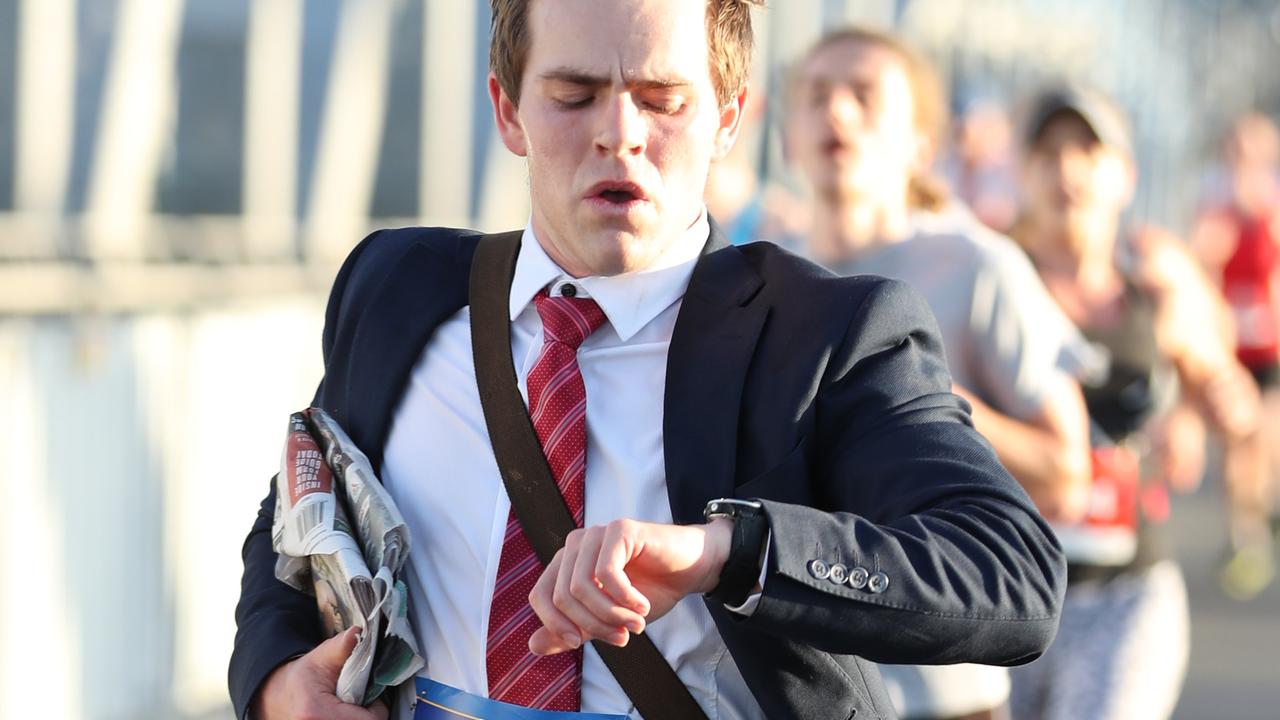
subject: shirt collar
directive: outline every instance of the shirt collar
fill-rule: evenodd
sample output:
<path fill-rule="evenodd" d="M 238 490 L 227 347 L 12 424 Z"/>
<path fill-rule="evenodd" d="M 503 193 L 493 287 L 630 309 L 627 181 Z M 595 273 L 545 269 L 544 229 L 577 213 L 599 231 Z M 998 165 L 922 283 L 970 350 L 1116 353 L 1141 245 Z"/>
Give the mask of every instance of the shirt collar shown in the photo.
<path fill-rule="evenodd" d="M 554 285 L 553 295 L 558 295 L 560 287 L 566 283 L 574 285 L 579 297 L 589 297 L 596 300 L 620 339 L 625 342 L 666 309 L 682 297 L 686 290 L 696 262 L 708 238 L 710 229 L 705 206 L 697 220 L 646 269 L 621 275 L 574 278 L 565 273 L 547 254 L 535 237 L 531 220 L 524 230 L 509 298 L 510 319 L 514 321 L 532 301 L 534 296 L 549 285 Z"/>

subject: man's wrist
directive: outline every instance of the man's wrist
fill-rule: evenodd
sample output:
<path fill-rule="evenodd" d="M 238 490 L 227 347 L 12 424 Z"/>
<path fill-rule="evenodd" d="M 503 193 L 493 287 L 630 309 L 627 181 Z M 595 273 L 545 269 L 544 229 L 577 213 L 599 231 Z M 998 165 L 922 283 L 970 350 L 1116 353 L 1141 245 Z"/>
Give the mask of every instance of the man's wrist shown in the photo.
<path fill-rule="evenodd" d="M 768 533 L 768 522 L 760 502 L 728 498 L 708 502 L 703 515 L 711 522 L 726 522 L 732 525 L 728 550 L 720 567 L 719 580 L 713 588 L 706 592 L 708 599 L 732 607 L 741 606 L 758 586 L 763 557 L 763 550 Z"/>
<path fill-rule="evenodd" d="M 282 677 L 293 663 L 304 657 L 305 653 L 298 653 L 286 659 L 270 671 L 265 677 L 252 696 L 244 720 L 266 720 L 268 716 L 268 710 L 266 706 L 268 686 L 274 681 L 284 682 Z"/>
<path fill-rule="evenodd" d="M 721 575 L 730 553 L 734 523 L 733 519 L 726 517 L 717 517 L 709 520 L 704 528 L 707 534 L 707 552 L 709 559 L 709 569 L 704 584 L 696 590 L 702 593 L 709 593 L 719 584 Z"/>

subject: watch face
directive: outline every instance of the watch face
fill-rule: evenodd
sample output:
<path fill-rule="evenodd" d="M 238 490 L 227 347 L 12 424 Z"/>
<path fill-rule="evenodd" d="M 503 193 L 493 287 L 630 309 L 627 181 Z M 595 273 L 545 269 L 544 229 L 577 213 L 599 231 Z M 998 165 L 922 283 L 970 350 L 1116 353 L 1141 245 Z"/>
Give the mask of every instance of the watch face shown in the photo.
<path fill-rule="evenodd" d="M 716 514 L 736 514 L 743 511 L 760 509 L 760 503 L 753 500 L 741 500 L 735 497 L 723 497 L 718 500 L 714 500 L 707 503 L 707 511 Z"/>
<path fill-rule="evenodd" d="M 745 514 L 759 512 L 762 508 L 762 504 L 757 501 L 745 500 L 734 498 L 720 498 L 709 502 L 704 511 L 704 518 L 709 519 L 716 516 L 738 517 Z"/>

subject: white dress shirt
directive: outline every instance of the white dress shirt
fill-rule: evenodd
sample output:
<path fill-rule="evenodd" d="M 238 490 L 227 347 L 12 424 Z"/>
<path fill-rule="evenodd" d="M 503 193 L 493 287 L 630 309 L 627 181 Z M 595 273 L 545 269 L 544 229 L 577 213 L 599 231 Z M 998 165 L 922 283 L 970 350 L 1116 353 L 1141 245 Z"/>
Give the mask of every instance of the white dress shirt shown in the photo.
<path fill-rule="evenodd" d="M 387 439 L 382 479 L 409 524 L 413 541 L 406 576 L 411 596 L 411 616 L 426 663 L 423 676 L 468 692 L 487 697 L 486 646 L 489 611 L 510 503 L 494 459 L 479 399 L 473 366 L 469 308 L 464 307 L 437 329 L 413 369 Z M 645 271 L 610 277 L 572 278 L 562 271 L 537 242 L 530 224 L 524 233 L 510 294 L 512 351 L 521 394 L 527 399 L 526 378 L 542 347 L 542 324 L 532 299 L 543 287 L 558 296 L 566 284 L 574 285 L 577 296 L 594 298 L 609 320 L 583 343 L 577 354 L 587 397 L 586 525 L 599 525 L 620 517 L 671 524 L 664 463 L 663 408 L 667 354 L 681 300 L 709 232 L 705 213 Z M 711 719 L 763 718 L 699 595 L 682 599 L 669 614 L 648 625 L 647 633 Z M 639 715 L 593 648 L 585 647 L 581 711 Z M 400 692 L 395 718 L 410 720 L 412 692 Z"/>

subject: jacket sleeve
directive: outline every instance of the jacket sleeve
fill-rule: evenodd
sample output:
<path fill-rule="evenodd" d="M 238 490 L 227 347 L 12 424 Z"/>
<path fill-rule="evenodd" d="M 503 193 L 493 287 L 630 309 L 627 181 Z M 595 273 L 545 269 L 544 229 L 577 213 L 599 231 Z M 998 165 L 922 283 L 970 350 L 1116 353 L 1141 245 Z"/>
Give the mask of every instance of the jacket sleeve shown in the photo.
<path fill-rule="evenodd" d="M 241 549 L 244 567 L 240 597 L 235 612 L 237 628 L 228 674 L 229 688 L 237 718 L 245 718 L 254 694 L 269 674 L 284 662 L 308 652 L 323 640 L 315 598 L 292 588 L 276 579 L 274 571 L 277 555 L 273 549 L 271 535 L 276 497 L 274 477 Z M 326 309 L 323 349 L 326 367 L 334 350 L 337 329 L 346 321 L 344 297 L 360 256 L 377 234 L 367 238 L 353 250 L 336 277 Z M 283 417 L 281 422 L 282 436 L 286 424 Z"/>
<path fill-rule="evenodd" d="M 853 316 L 818 385 L 813 430 L 792 455 L 755 487 L 779 487 L 797 482 L 812 488 L 820 508 L 763 499 L 772 534 L 767 577 L 756 613 L 740 622 L 835 653 L 854 654 L 877 662 L 923 664 L 967 662 L 1008 665 L 1030 661 L 1043 652 L 1055 636 L 1065 583 L 1065 562 L 1057 541 L 1028 498 L 999 463 L 989 445 L 972 427 L 966 402 L 952 394 L 936 324 L 924 301 L 905 284 L 883 280 L 869 292 Z"/>

